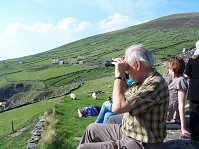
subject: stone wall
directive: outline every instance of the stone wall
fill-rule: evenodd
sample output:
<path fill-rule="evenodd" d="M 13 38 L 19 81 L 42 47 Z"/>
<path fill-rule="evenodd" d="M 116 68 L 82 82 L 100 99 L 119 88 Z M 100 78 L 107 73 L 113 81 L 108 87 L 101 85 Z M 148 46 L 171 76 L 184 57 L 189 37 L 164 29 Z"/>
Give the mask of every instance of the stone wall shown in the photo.
<path fill-rule="evenodd" d="M 28 141 L 27 149 L 34 149 L 39 142 L 39 141 L 41 138 L 42 133 L 44 129 L 45 123 L 45 118 L 47 114 L 48 113 L 44 113 L 44 115 L 39 117 L 39 119 L 37 123 L 34 128 L 35 129 L 31 131 L 31 137 Z"/>

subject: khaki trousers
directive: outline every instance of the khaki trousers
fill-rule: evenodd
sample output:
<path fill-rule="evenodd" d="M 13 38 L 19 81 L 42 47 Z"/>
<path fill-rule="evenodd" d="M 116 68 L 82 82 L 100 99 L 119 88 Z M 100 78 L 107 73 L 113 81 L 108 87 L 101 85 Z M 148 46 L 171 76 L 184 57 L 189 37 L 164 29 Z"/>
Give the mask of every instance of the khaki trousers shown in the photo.
<path fill-rule="evenodd" d="M 85 132 L 79 145 L 77 148 L 78 149 L 161 149 L 162 147 L 162 143 L 156 144 L 149 144 L 143 143 L 141 142 L 125 136 L 121 131 L 121 125 L 115 124 L 106 124 L 96 123 L 94 124 L 90 124 L 85 131 Z"/>

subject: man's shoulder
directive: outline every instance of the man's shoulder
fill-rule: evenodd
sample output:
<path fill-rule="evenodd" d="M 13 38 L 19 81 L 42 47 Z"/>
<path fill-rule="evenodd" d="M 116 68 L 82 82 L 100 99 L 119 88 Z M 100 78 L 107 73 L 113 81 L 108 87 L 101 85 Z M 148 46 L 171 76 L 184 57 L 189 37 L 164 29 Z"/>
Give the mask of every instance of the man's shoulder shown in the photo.
<path fill-rule="evenodd" d="M 155 73 L 148 78 L 148 79 L 153 82 L 155 83 L 159 83 L 157 84 L 161 83 L 163 86 L 163 84 L 167 85 L 166 81 L 160 73 L 156 71 L 153 72 Z"/>

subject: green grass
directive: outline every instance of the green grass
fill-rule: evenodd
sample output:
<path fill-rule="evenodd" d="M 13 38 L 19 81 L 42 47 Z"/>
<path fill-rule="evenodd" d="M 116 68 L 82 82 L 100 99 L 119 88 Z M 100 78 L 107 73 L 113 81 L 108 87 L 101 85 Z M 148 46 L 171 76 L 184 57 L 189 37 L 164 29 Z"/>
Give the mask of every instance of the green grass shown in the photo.
<path fill-rule="evenodd" d="M 35 71 L 31 72 L 25 71 L 12 74 L 9 74 L 6 76 L 8 81 L 13 81 L 30 80 L 43 80 L 54 77 L 54 76 L 58 76 L 69 73 L 74 72 L 78 70 L 86 70 L 91 67 L 89 67 L 82 65 L 84 66 L 77 65 L 73 65 L 75 66 L 61 67 L 53 67 L 43 70 L 39 71 Z"/>
<path fill-rule="evenodd" d="M 82 94 L 81 99 L 75 100 L 75 101 L 68 98 L 66 98 L 66 103 L 57 107 L 56 112 L 56 117 L 58 120 L 58 122 L 56 128 L 56 134 L 57 132 L 56 140 L 51 144 L 52 148 L 76 148 L 79 142 L 75 140 L 74 141 L 74 137 L 81 137 L 85 129 L 88 125 L 89 124 L 94 122 L 96 118 L 96 117 L 79 118 L 77 113 L 77 109 L 79 108 L 83 108 L 87 106 L 96 105 L 100 106 L 106 99 L 107 97 L 108 96 L 104 95 L 99 96 L 97 101 L 95 100 L 94 102 L 92 98 Z"/>
<path fill-rule="evenodd" d="M 5 76 L 0 76 L 0 88 L 7 85 L 8 83 L 5 78 Z"/>
<path fill-rule="evenodd" d="M 65 96 L 65 104 L 56 105 L 56 116 L 59 121 L 57 127 L 57 132 L 58 134 L 55 142 L 47 146 L 46 148 L 56 148 L 56 145 L 61 148 L 74 148 L 77 146 L 77 142 L 73 140 L 73 136 L 81 136 L 84 130 L 89 123 L 94 122 L 95 117 L 83 118 L 77 118 L 77 108 L 95 104 L 100 106 L 104 100 L 105 101 L 108 96 L 111 96 L 113 82 L 114 70 L 111 68 L 105 68 L 102 66 L 104 62 L 114 57 L 122 57 L 126 48 L 133 44 L 143 44 L 151 50 L 156 62 L 162 64 L 171 56 L 181 52 L 183 48 L 190 49 L 194 48 L 195 41 L 198 40 L 199 32 L 199 27 L 180 27 L 172 26 L 167 28 L 147 27 L 155 23 L 164 25 L 165 20 L 168 24 L 168 20 L 163 19 L 157 20 L 139 25 L 116 31 L 94 36 L 79 40 L 39 54 L 3 61 L 0 65 L 0 87 L 2 88 L 9 84 L 15 84 L 12 86 L 16 86 L 16 84 L 23 83 L 31 86 L 26 95 L 22 93 L 16 95 L 11 99 L 17 103 L 25 101 L 29 101 L 35 96 L 39 95 L 39 100 L 43 100 L 46 96 L 44 93 L 51 95 L 61 95 L 72 88 L 67 88 L 66 84 L 72 85 L 73 81 L 84 82 L 82 87 L 74 91 L 78 100 L 74 101 L 70 100 L 69 96 Z M 0 114 L 0 140 L 2 140 L 0 147 L 7 148 L 16 148 L 22 148 L 27 142 L 23 140 L 28 139 L 28 131 L 17 137 L 10 139 L 9 134 L 11 131 L 10 124 L 13 119 L 14 121 L 16 131 L 17 130 L 27 125 L 31 122 L 37 119 L 42 112 L 49 108 L 48 105 L 52 107 L 56 103 L 45 103 L 41 102 L 33 105 L 32 106 L 36 105 L 35 110 L 32 110 L 31 106 L 23 107 L 19 109 L 9 111 Z M 87 92 L 101 90 L 105 93 L 99 95 L 98 100 L 92 100 L 90 95 L 87 95 Z M 66 60 L 69 64 L 65 65 L 51 64 L 52 59 Z M 80 65 L 70 65 L 79 61 L 80 60 L 84 60 L 86 64 Z M 158 70 L 161 74 L 164 72 L 165 66 L 159 66 Z M 23 64 L 19 64 L 19 61 L 23 61 Z M 95 79 L 98 77 L 103 77 L 101 78 Z"/>
<path fill-rule="evenodd" d="M 28 139 L 29 140 L 31 136 L 30 132 L 34 129 L 34 126 L 33 125 L 31 126 L 20 134 L 20 135 L 13 137 L 11 135 L 7 135 L 6 137 L 6 135 L 2 136 L 1 134 L 0 139 L 1 140 L 0 145 L 1 149 L 26 149 L 28 143 Z"/>
<path fill-rule="evenodd" d="M 34 85 L 34 89 L 44 89 L 45 87 L 44 83 L 42 82 L 35 82 Z"/>
<path fill-rule="evenodd" d="M 73 138 L 76 137 L 81 137 L 84 132 L 84 131 L 89 124 L 94 122 L 96 120 L 96 116 L 90 117 L 86 117 L 79 118 L 77 113 L 77 109 L 79 108 L 83 108 L 87 106 L 89 106 L 96 105 L 101 106 L 108 96 L 111 96 L 113 81 L 114 76 L 113 74 L 109 76 L 109 77 L 97 79 L 97 80 L 86 81 L 82 87 L 75 91 L 73 92 L 76 94 L 77 100 L 71 100 L 69 96 L 69 95 L 64 98 L 64 102 L 56 106 L 56 110 L 55 115 L 58 122 L 56 126 L 56 132 L 57 134 L 55 140 L 44 147 L 44 146 L 40 147 L 40 146 L 36 147 L 39 149 L 48 148 L 55 149 L 57 148 L 62 149 L 69 148 L 67 149 L 72 149 L 77 147 L 79 143 L 78 141 Z M 86 94 L 90 91 L 95 91 L 97 90 L 101 90 L 105 93 L 99 94 L 97 94 L 98 98 L 97 100 L 93 100 L 91 96 L 91 95 Z M 160 73 L 164 71 L 164 67 L 158 67 L 157 69 Z M 107 86 L 111 86 L 110 88 Z"/>
<path fill-rule="evenodd" d="M 11 110 L 1 113 L 0 114 L 1 119 L 0 124 L 0 134 L 3 135 L 7 135 L 10 133 L 12 133 L 11 124 L 12 120 L 14 123 L 14 130 L 16 131 L 30 123 L 34 117 L 38 118 L 38 115 L 43 115 L 44 112 L 48 109 L 54 106 L 60 99 L 61 98 L 56 98 L 58 99 L 46 100 L 36 103 L 32 104 L 19 108 Z"/>
<path fill-rule="evenodd" d="M 78 141 L 74 140 L 74 137 L 81 137 L 85 129 L 88 125 L 89 124 L 94 122 L 96 118 L 96 117 L 86 117 L 79 118 L 77 113 L 77 109 L 79 108 L 83 108 L 87 106 L 97 105 L 100 106 L 106 100 L 108 96 L 111 96 L 113 81 L 113 75 L 105 78 L 101 78 L 96 80 L 86 81 L 82 87 L 75 91 L 73 92 L 76 94 L 77 100 L 71 100 L 69 96 L 69 95 L 64 98 L 65 102 L 56 106 L 56 118 L 58 121 L 56 128 L 56 131 L 57 135 L 55 141 L 50 144 L 47 145 L 46 148 L 60 148 L 58 149 L 65 148 L 72 149 L 77 147 L 78 143 Z M 100 94 L 97 94 L 98 99 L 97 100 L 93 100 L 90 94 L 89 96 L 88 93 L 90 91 L 96 91 L 99 90 L 104 92 Z M 111 85 L 111 87 L 110 88 L 107 86 Z"/>
<path fill-rule="evenodd" d="M 55 99 L 43 101 L 29 105 L 19 108 L 0 113 L 0 120 L 1 118 L 0 125 L 0 146 L 2 149 L 5 148 L 16 148 L 25 149 L 30 138 L 30 131 L 32 131 L 34 127 L 34 126 L 38 121 L 39 116 L 43 115 L 48 109 L 54 107 L 58 102 L 62 98 L 59 98 Z M 15 137 L 12 137 L 13 132 L 12 127 L 12 120 L 14 125 L 14 133 L 20 130 L 21 128 L 28 127 L 28 129 L 23 132 L 19 135 Z"/>

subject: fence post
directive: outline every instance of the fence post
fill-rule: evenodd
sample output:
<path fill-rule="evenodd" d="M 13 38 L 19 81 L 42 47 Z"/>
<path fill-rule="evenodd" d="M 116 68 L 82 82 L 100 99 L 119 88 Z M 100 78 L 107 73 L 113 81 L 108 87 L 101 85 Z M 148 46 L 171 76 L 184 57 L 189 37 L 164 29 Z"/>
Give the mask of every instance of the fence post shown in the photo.
<path fill-rule="evenodd" d="M 13 119 L 11 125 L 12 123 L 12 131 L 14 134 L 14 124 Z"/>

